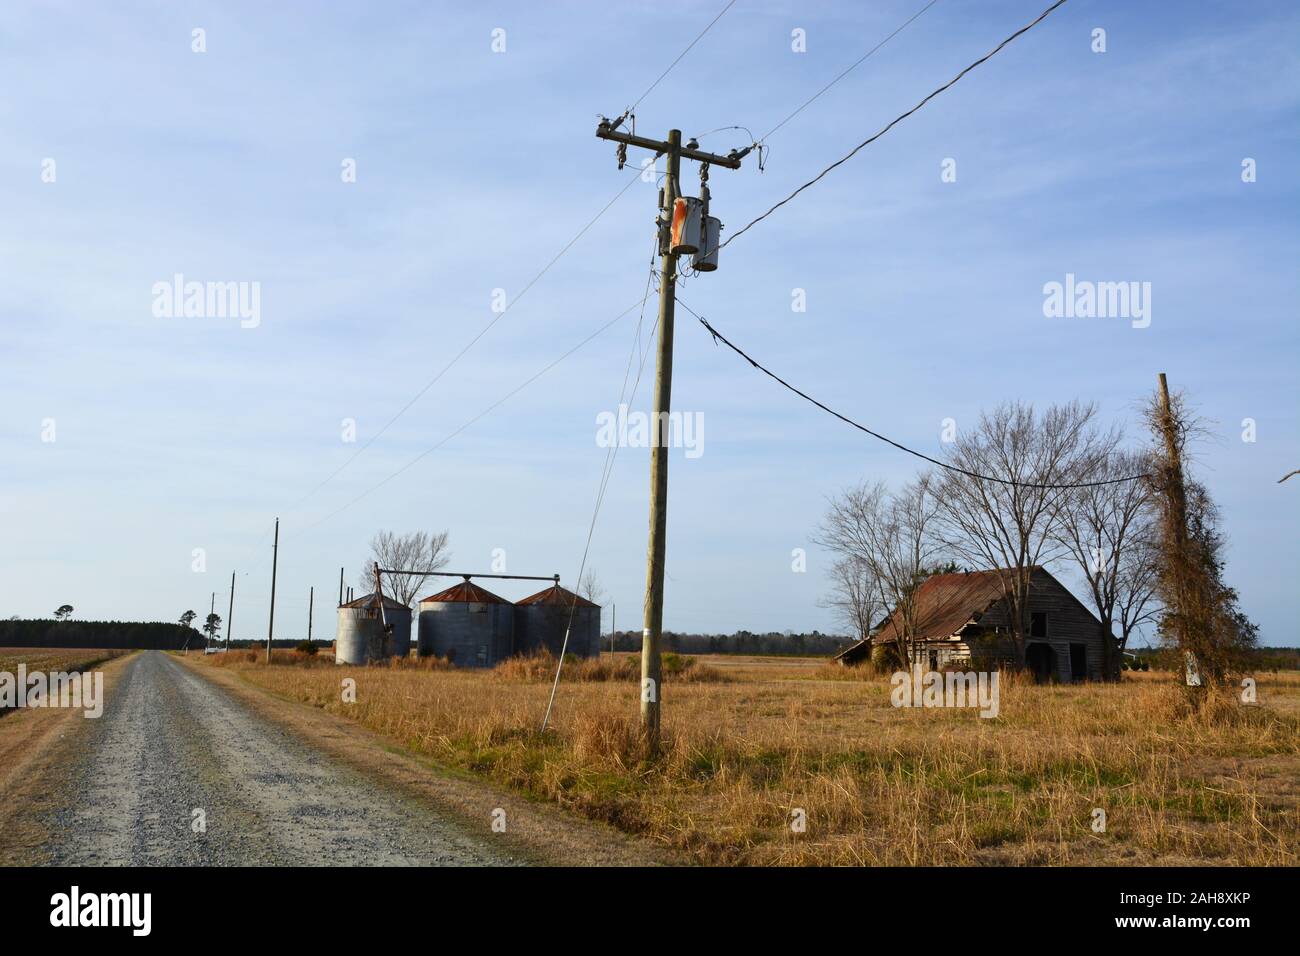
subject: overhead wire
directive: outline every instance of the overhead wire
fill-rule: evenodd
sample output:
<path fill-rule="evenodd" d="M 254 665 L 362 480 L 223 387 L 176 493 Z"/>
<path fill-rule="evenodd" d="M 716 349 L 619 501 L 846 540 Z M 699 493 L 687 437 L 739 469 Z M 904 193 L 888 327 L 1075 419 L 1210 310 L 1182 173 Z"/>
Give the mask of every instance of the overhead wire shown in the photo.
<path fill-rule="evenodd" d="M 690 51 L 731 8 L 737 0 L 730 0 L 720 12 L 714 17 L 673 61 L 637 99 L 627 110 L 626 115 L 632 113 L 637 107 Z"/>
<path fill-rule="evenodd" d="M 519 293 L 510 298 L 505 307 L 464 346 L 409 400 L 375 433 L 323 481 L 292 505 L 290 510 L 298 507 L 336 477 L 363 453 L 397 421 L 481 340 L 509 311 L 590 229 L 604 214 L 636 181 L 636 177 L 629 177 L 628 181 L 547 263 L 522 289 Z"/>
<path fill-rule="evenodd" d="M 607 452 L 577 577 L 574 598 L 571 602 L 563 640 L 551 691 L 540 732 L 546 731 L 553 708 L 579 596 L 577 592 L 581 587 L 598 517 L 605 497 L 621 441 L 616 437 Z M 626 397 L 628 405 L 634 401 L 649 353 L 649 348 L 640 354 L 640 333 L 644 320 L 645 305 L 649 298 L 652 282 L 655 275 L 654 260 L 658 245 L 657 235 L 651 251 L 650 269 L 636 334 L 632 341 L 617 406 L 622 406 Z M 627 389 L 627 382 L 633 359 L 639 353 L 637 374 L 629 395 Z M 652 340 L 658 328 L 659 322 L 657 317 L 649 335 Z"/>
<path fill-rule="evenodd" d="M 307 533 L 346 510 L 406 471 L 493 411 L 603 333 L 636 308 L 643 300 L 634 302 L 568 350 L 470 419 L 413 458 L 379 482 L 371 486 L 345 504 L 308 525 L 299 532 L 287 536 L 291 539 Z"/>
<path fill-rule="evenodd" d="M 926 4 L 876 45 L 851 64 L 759 139 L 755 141 L 755 145 L 763 143 L 772 135 L 868 59 L 937 3 L 940 0 L 930 0 Z"/>
<path fill-rule="evenodd" d="M 1047 490 L 1066 490 L 1096 487 L 1149 478 L 1149 474 L 1145 473 L 1103 480 L 1073 483 L 1046 483 L 1022 481 L 981 474 L 935 458 L 883 435 L 837 411 L 793 385 L 760 363 L 732 342 L 703 317 L 679 298 L 675 301 L 693 315 L 713 338 L 715 345 L 721 342 L 755 368 L 795 394 L 836 418 L 876 439 L 945 470 L 961 474 L 974 479 L 1023 488 Z"/>
<path fill-rule="evenodd" d="M 452 368 L 548 272 L 632 186 L 645 171 L 637 168 L 624 186 L 570 239 L 499 313 L 485 326 L 373 435 L 321 482 L 292 504 L 288 510 L 295 510 L 333 480 L 372 445 Z M 633 103 L 628 109 L 629 114 L 641 103 L 712 28 L 737 1 L 731 0 L 723 8 Z"/>
<path fill-rule="evenodd" d="M 989 52 L 964 68 L 950 80 L 927 95 L 910 109 L 896 117 L 883 127 L 856 146 L 841 158 L 830 165 L 733 234 L 718 246 L 719 251 L 797 196 L 853 157 L 861 150 L 878 139 L 900 122 L 914 114 L 933 99 L 953 86 L 970 72 L 990 59 L 1016 39 L 1033 28 L 1067 1 L 1056 0 L 1033 20 L 1010 35 Z"/>

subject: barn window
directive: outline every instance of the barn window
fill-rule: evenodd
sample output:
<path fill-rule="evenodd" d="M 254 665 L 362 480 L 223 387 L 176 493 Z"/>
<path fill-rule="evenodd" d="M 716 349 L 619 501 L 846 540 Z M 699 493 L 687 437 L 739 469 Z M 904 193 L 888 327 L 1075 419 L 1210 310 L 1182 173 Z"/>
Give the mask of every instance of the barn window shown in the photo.
<path fill-rule="evenodd" d="M 1031 621 L 1030 636 L 1036 638 L 1045 638 L 1048 636 L 1047 623 L 1047 612 L 1031 612 Z"/>

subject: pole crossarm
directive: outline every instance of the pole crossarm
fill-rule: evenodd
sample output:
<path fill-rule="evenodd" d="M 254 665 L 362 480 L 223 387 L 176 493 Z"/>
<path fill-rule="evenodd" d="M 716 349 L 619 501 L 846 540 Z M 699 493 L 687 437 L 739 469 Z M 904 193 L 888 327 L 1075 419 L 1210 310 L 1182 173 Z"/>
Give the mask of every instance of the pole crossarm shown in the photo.
<path fill-rule="evenodd" d="M 452 577 L 459 577 L 468 580 L 472 578 L 483 578 L 521 580 L 554 581 L 558 585 L 561 576 L 557 574 L 546 576 L 517 575 L 503 574 L 430 571 L 417 571 L 397 569 L 377 568 L 381 574 L 396 574 L 423 577 L 435 576 Z"/>
<path fill-rule="evenodd" d="M 655 152 L 656 156 L 666 154 L 672 148 L 668 142 L 656 140 L 619 131 L 611 128 L 608 123 L 603 122 L 597 126 L 596 135 L 599 138 L 644 148 Z M 734 150 L 726 156 L 719 155 L 688 147 L 679 146 L 676 151 L 680 157 L 732 169 L 740 169 L 742 157 L 749 152 L 749 146 L 739 152 Z"/>

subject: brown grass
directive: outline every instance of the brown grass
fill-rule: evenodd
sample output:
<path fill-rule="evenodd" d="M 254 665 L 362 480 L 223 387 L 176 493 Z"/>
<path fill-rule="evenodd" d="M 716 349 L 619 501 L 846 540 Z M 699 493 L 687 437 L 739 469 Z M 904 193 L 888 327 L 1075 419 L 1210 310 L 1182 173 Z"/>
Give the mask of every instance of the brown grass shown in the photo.
<path fill-rule="evenodd" d="M 756 658 L 688 664 L 664 680 L 664 752 L 649 761 L 637 729 L 638 687 L 631 654 L 566 665 L 550 731 L 539 734 L 555 661 L 525 658 L 484 673 L 416 662 L 359 668 L 318 663 L 267 667 L 232 654 L 208 662 L 234 668 L 249 682 L 352 719 L 435 759 L 670 846 L 701 862 L 747 864 L 1294 864 L 1300 839 L 1300 674 L 1261 677 L 1256 707 L 1225 698 L 1213 714 L 1191 715 L 1170 674 L 1127 674 L 1119 685 L 1039 686 L 1017 679 L 1003 681 L 1000 717 L 987 721 L 970 710 L 896 709 L 890 705 L 888 678 Z M 342 703 L 341 678 L 356 680 L 357 703 Z M 807 832 L 795 833 L 789 824 L 796 809 L 806 811 Z M 1106 833 L 1092 832 L 1093 808 L 1106 811 Z"/>
<path fill-rule="evenodd" d="M 20 664 L 24 664 L 28 672 L 79 671 L 132 652 L 128 650 L 83 648 L 0 648 L 0 672 L 15 672 Z"/>

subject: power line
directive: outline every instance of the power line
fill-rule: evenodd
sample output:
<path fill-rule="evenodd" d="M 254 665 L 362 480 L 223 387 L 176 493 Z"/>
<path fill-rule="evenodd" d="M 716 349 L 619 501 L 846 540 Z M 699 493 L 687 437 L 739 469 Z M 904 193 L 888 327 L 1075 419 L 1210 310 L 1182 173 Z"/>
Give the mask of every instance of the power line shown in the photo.
<path fill-rule="evenodd" d="M 658 78 L 637 99 L 628 109 L 628 113 L 634 111 L 641 101 L 653 91 L 657 86 L 687 54 L 734 4 L 737 0 L 730 0 L 718 14 L 704 28 Z"/>
<path fill-rule="evenodd" d="M 842 158 L 833 163 L 732 235 L 718 246 L 719 251 L 806 189 L 818 182 L 833 170 L 848 161 L 862 149 L 882 136 L 900 122 L 918 111 L 931 100 L 953 86 L 972 70 L 986 62 L 1020 36 L 1027 32 L 1067 1 L 1057 0 L 1032 21 L 1019 29 L 1001 42 L 992 50 L 960 71 L 955 77 L 929 94 L 910 109 L 896 117 L 880 130 L 856 146 Z"/>
<path fill-rule="evenodd" d="M 626 396 L 629 404 L 634 401 L 649 353 L 649 348 L 640 354 L 637 374 L 629 396 L 627 389 L 627 383 L 634 356 L 640 352 L 640 332 L 644 319 L 645 305 L 649 297 L 654 272 L 654 256 L 658 246 L 657 236 L 652 248 L 649 276 L 635 335 L 632 340 L 618 402 L 621 406 Z M 603 503 L 621 442 L 616 439 L 607 451 L 592 516 L 576 581 L 576 588 L 581 587 L 599 513 Z M 542 733 L 547 729 L 555 700 L 579 595 L 575 589 L 574 599 L 571 603 L 563 641 L 551 692 L 541 728 Z M 657 318 L 650 333 L 652 339 L 660 324 Z"/>
<path fill-rule="evenodd" d="M 1146 473 L 1117 478 L 1087 482 L 1064 484 L 1025 482 L 979 474 L 937 459 L 895 441 L 859 423 L 824 404 L 788 382 L 758 362 L 729 340 L 680 298 L 676 301 L 695 317 L 711 335 L 715 343 L 721 342 L 760 371 L 790 391 L 838 419 L 867 434 L 898 449 L 948 471 L 956 472 L 975 479 L 1023 488 L 1057 490 L 1096 487 L 1148 478 Z"/>
<path fill-rule="evenodd" d="M 582 228 L 507 304 L 505 308 L 488 323 L 373 435 L 323 481 L 291 506 L 290 510 L 295 509 L 336 477 L 363 453 L 442 378 L 477 342 L 481 340 L 506 313 L 533 287 L 636 181 L 636 177 L 630 177 L 628 182 Z"/>
<path fill-rule="evenodd" d="M 756 143 L 764 143 L 767 139 L 880 49 L 912 23 L 936 4 L 940 0 L 929 0 L 928 3 L 856 61 L 849 66 L 760 138 Z"/>
<path fill-rule="evenodd" d="M 591 228 L 636 181 L 643 171 L 639 171 L 580 229 L 494 318 L 482 329 L 373 435 L 322 481 L 291 505 L 288 510 L 295 510 L 341 473 L 376 441 L 422 397 L 514 306 Z M 666 77 L 694 46 L 730 8 L 737 0 L 731 0 L 722 10 L 656 79 L 629 109 L 629 113 Z"/>
<path fill-rule="evenodd" d="M 450 433 L 380 481 L 335 510 L 303 528 L 295 537 L 302 535 L 338 515 L 406 471 L 493 411 L 512 397 L 555 367 L 619 321 L 644 301 L 644 298 L 633 303 L 560 356 Z"/>

